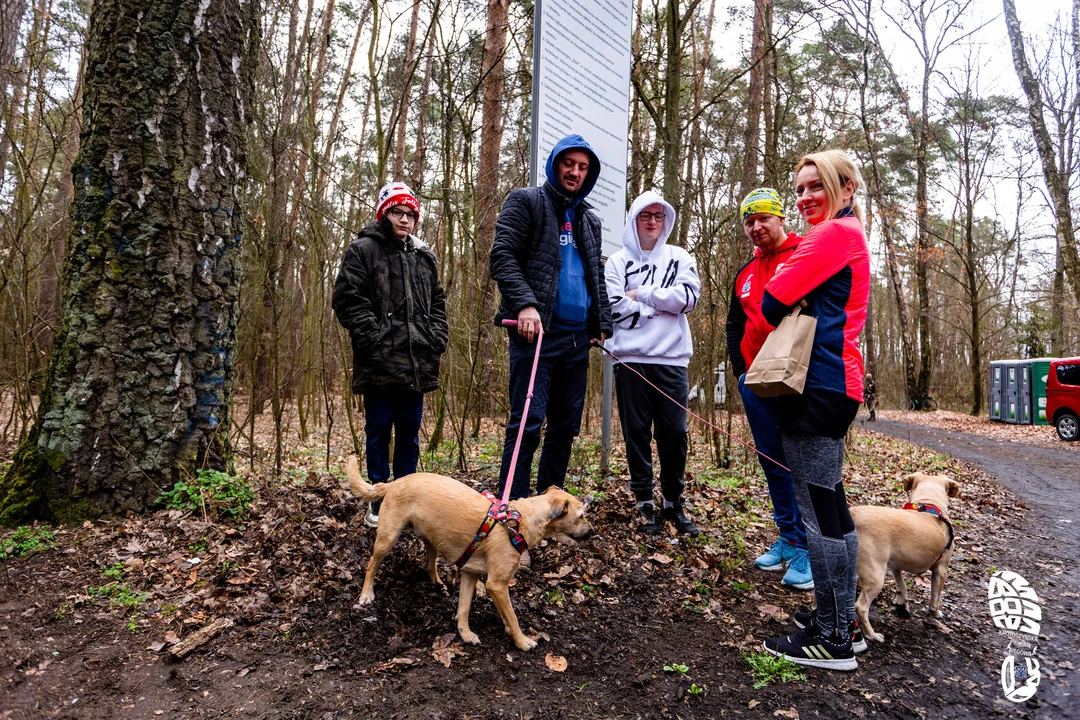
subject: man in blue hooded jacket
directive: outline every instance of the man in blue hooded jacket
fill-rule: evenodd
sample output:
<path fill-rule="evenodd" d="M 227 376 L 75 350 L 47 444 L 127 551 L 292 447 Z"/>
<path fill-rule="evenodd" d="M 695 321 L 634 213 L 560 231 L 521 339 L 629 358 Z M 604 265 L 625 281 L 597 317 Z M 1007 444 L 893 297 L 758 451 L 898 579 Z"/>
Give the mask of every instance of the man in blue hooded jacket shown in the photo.
<path fill-rule="evenodd" d="M 505 437 L 499 488 L 505 487 L 513 449 L 521 424 L 538 331 L 543 328 L 544 335 L 531 403 L 509 496 L 513 499 L 529 496 L 532 458 L 540 442 L 541 428 L 546 415 L 547 423 L 536 483 L 536 493 L 543 493 L 550 485 L 563 485 L 574 438 L 579 434 L 584 402 L 591 341 L 601 342 L 613 332 L 601 262 L 601 222 L 585 200 L 600 174 L 600 160 L 580 135 L 570 135 L 557 142 L 546 163 L 547 182 L 541 187 L 522 188 L 511 191 L 496 221 L 495 239 L 490 255 L 490 275 L 498 284 L 502 299 L 495 323 L 515 318 L 519 325 L 509 336 L 509 386 L 511 413 Z"/>

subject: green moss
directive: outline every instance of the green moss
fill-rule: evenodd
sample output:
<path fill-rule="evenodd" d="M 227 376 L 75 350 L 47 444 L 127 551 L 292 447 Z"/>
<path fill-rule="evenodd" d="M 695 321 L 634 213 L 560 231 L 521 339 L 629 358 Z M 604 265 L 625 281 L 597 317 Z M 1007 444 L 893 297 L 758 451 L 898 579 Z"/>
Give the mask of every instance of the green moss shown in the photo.
<path fill-rule="evenodd" d="M 57 524 L 69 526 L 79 525 L 88 520 L 95 520 L 102 516 L 103 511 L 85 499 L 65 498 L 67 499 L 54 499 L 49 505 L 49 509 Z"/>
<path fill-rule="evenodd" d="M 51 457 L 45 457 L 55 453 L 43 453 L 37 446 L 37 429 L 21 444 L 14 454 L 11 468 L 0 482 L 0 525 L 13 527 L 28 520 L 42 518 L 47 514 L 49 487 L 48 476 Z"/>
<path fill-rule="evenodd" d="M 0 526 L 12 527 L 30 520 L 46 520 L 65 525 L 76 525 L 88 520 L 98 519 L 103 512 L 84 498 L 57 497 L 51 480 L 61 469 L 66 459 L 65 454 L 57 450 L 41 450 L 37 444 L 39 434 L 36 428 L 14 453 L 11 467 L 0 482 Z"/>

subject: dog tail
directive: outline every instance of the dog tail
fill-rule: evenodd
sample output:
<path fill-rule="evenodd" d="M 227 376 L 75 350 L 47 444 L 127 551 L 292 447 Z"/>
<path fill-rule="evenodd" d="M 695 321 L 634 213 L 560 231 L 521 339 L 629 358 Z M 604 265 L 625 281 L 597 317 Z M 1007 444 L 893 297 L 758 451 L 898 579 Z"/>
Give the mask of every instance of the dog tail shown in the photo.
<path fill-rule="evenodd" d="M 380 500 L 384 497 L 389 484 L 385 483 L 370 484 L 364 480 L 360 472 L 355 454 L 349 458 L 347 465 L 347 475 L 350 486 L 354 495 L 363 500 L 369 502 Z"/>

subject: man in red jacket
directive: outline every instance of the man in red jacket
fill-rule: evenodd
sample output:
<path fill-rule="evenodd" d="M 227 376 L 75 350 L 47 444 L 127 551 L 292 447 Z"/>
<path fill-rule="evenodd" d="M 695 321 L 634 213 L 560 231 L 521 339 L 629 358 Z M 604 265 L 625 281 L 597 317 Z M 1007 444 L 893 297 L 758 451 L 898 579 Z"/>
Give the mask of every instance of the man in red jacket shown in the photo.
<path fill-rule="evenodd" d="M 766 477 L 780 537 L 767 552 L 756 559 L 754 565 L 762 570 L 778 572 L 787 569 L 781 583 L 794 589 L 811 590 L 814 586 L 809 560 L 805 528 L 796 501 L 791 473 L 776 463 L 786 464 L 777 423 L 777 399 L 759 397 L 744 385 L 745 373 L 774 327 L 766 321 L 761 311 L 764 286 L 793 253 L 801 239 L 797 234 L 785 232 L 783 204 L 779 195 L 773 188 L 759 188 L 750 193 L 741 204 L 744 232 L 754 245 L 753 257 L 737 272 L 730 303 L 726 327 L 727 347 L 755 444 L 758 450 L 777 462 L 759 456 L 759 461 Z"/>

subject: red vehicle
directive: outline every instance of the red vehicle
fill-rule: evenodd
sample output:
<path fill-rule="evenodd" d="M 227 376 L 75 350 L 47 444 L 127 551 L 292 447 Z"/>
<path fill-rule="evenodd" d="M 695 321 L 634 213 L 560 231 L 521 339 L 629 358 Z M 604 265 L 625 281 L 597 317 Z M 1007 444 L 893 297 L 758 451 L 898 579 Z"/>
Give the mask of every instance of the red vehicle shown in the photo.
<path fill-rule="evenodd" d="M 1080 357 L 1056 360 L 1051 365 L 1047 379 L 1046 392 L 1047 397 L 1046 416 L 1055 425 L 1060 438 L 1067 441 L 1075 441 L 1080 439 Z"/>

